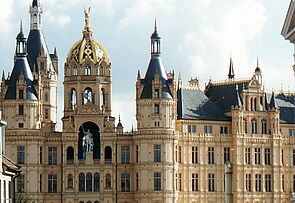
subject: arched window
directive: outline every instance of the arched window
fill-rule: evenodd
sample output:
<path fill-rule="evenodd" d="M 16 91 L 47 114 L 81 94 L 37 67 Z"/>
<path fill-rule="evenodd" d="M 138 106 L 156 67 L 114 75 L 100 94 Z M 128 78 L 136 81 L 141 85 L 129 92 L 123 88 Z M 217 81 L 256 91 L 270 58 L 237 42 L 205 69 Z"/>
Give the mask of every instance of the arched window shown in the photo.
<path fill-rule="evenodd" d="M 79 191 L 81 192 L 85 192 L 85 174 L 84 173 L 80 173 L 79 176 Z"/>
<path fill-rule="evenodd" d="M 110 174 L 106 174 L 106 189 L 111 189 L 111 175 Z"/>
<path fill-rule="evenodd" d="M 99 75 L 102 76 L 103 74 L 103 68 L 100 64 L 99 69 Z"/>
<path fill-rule="evenodd" d="M 37 14 L 34 14 L 33 17 L 33 22 L 36 26 L 37 22 Z"/>
<path fill-rule="evenodd" d="M 105 163 L 111 163 L 112 161 L 112 148 L 110 146 L 106 146 L 105 149 Z"/>
<path fill-rule="evenodd" d="M 102 106 L 105 107 L 106 103 L 106 98 L 105 89 L 103 88 L 101 88 L 101 90 L 100 94 L 101 92 L 100 97 L 100 101 Z"/>
<path fill-rule="evenodd" d="M 92 192 L 92 174 L 91 173 L 87 173 L 86 178 L 86 191 L 88 192 Z"/>
<path fill-rule="evenodd" d="M 99 201 L 95 201 L 94 203 L 99 203 Z"/>
<path fill-rule="evenodd" d="M 254 98 L 254 111 L 258 110 L 257 109 L 257 98 Z"/>
<path fill-rule="evenodd" d="M 83 104 L 85 104 L 89 102 L 92 102 L 92 98 L 93 100 L 92 95 L 92 89 L 88 87 L 84 90 L 83 100 Z"/>
<path fill-rule="evenodd" d="M 267 134 L 267 122 L 264 118 L 261 122 L 261 129 L 262 133 L 261 131 L 262 134 Z"/>
<path fill-rule="evenodd" d="M 70 146 L 67 148 L 67 161 L 72 160 L 74 160 L 74 148 Z"/>
<path fill-rule="evenodd" d="M 95 173 L 94 176 L 94 192 L 99 192 L 100 190 L 100 174 L 99 173 Z"/>
<path fill-rule="evenodd" d="M 71 92 L 71 108 L 74 109 L 76 107 L 77 103 L 77 93 L 75 89 L 72 89 Z"/>
<path fill-rule="evenodd" d="M 253 134 L 257 134 L 257 121 L 254 119 L 252 119 L 251 122 L 252 128 L 252 132 Z"/>
<path fill-rule="evenodd" d="M 74 66 L 73 69 L 72 75 L 76 76 L 77 74 L 78 76 L 78 70 L 77 66 Z"/>
<path fill-rule="evenodd" d="M 85 75 L 91 75 L 91 68 L 89 64 L 88 63 L 85 67 L 85 73 L 84 71 Z"/>
<path fill-rule="evenodd" d="M 247 133 L 248 131 L 247 127 L 248 129 L 247 120 L 248 119 L 244 119 L 243 121 L 243 125 L 244 133 Z"/>
<path fill-rule="evenodd" d="M 71 174 L 69 174 L 67 180 L 67 188 L 73 188 L 73 175 Z"/>
<path fill-rule="evenodd" d="M 79 203 L 84 203 L 84 201 L 80 201 Z"/>
<path fill-rule="evenodd" d="M 87 203 L 93 203 L 91 201 L 87 201 Z"/>

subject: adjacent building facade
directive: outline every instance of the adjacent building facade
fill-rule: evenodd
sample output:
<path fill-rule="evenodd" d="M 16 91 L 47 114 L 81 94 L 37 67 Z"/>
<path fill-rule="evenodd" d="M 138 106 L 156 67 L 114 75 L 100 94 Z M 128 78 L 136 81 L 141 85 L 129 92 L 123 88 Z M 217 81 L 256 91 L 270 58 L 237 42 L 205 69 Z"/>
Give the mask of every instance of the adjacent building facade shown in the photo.
<path fill-rule="evenodd" d="M 136 83 L 136 108 L 137 130 L 125 133 L 120 118 L 117 124 L 112 114 L 112 70 L 110 56 L 102 44 L 93 37 L 93 30 L 90 23 L 90 9 L 85 10 L 85 20 L 81 39 L 76 42 L 69 51 L 64 67 L 64 108 L 62 132 L 56 132 L 58 58 L 56 49 L 52 54 L 48 50 L 42 30 L 42 8 L 38 0 L 33 0 L 30 10 L 31 20 L 31 29 L 27 40 L 21 28 L 16 40 L 14 67 L 11 74 L 2 76 L 0 105 L 4 118 L 7 122 L 6 133 L 6 154 L 21 166 L 22 170 L 16 182 L 17 197 L 32 202 L 98 203 L 127 202 L 156 203 L 165 202 L 169 203 L 180 202 L 223 202 L 225 198 L 225 161 L 231 161 L 233 173 L 233 202 L 289 202 L 295 187 L 295 95 L 291 93 L 283 93 L 267 92 L 262 85 L 263 77 L 259 63 L 253 70 L 253 75 L 247 79 L 240 80 L 235 78 L 233 62 L 231 58 L 227 80 L 215 82 L 210 81 L 203 92 L 200 88 L 197 79 L 191 79 L 187 85 L 183 83 L 181 76 L 176 81 L 174 72 L 166 72 L 161 59 L 161 38 L 158 32 L 156 23 L 150 39 L 151 45 L 151 58 L 144 77 L 138 72 Z"/>

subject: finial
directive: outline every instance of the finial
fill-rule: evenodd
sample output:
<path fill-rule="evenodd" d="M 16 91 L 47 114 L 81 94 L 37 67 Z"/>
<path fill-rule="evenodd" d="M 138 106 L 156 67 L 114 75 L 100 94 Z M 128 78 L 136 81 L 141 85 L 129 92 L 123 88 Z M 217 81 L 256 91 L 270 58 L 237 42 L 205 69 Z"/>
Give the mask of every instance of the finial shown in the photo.
<path fill-rule="evenodd" d="M 90 25 L 90 15 L 91 7 L 88 7 L 88 9 L 84 9 L 85 21 L 85 23 L 83 31 L 84 36 L 88 36 L 92 34 L 92 29 Z"/>
<path fill-rule="evenodd" d="M 257 67 L 259 67 L 259 57 L 257 55 Z"/>
<path fill-rule="evenodd" d="M 230 54 L 230 63 L 229 68 L 228 79 L 234 79 L 234 71 L 232 58 L 232 54 Z"/>
<path fill-rule="evenodd" d="M 119 123 L 121 123 L 120 113 L 119 116 Z"/>
<path fill-rule="evenodd" d="M 155 17 L 154 30 L 154 32 L 157 32 L 157 22 Z"/>
<path fill-rule="evenodd" d="M 23 33 L 23 26 L 22 19 L 20 19 L 20 33 Z"/>

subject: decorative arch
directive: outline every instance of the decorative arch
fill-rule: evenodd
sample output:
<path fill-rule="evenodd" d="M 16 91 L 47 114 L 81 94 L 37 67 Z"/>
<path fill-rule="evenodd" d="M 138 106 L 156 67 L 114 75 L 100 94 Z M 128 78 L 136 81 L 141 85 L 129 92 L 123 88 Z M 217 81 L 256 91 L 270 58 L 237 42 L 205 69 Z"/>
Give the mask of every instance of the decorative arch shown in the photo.
<path fill-rule="evenodd" d="M 87 173 L 86 176 L 86 192 L 92 192 L 92 174 L 91 173 Z"/>
<path fill-rule="evenodd" d="M 85 67 L 84 71 L 84 75 L 91 75 L 91 67 L 88 63 Z"/>
<path fill-rule="evenodd" d="M 266 119 L 262 119 L 261 122 L 261 133 L 263 134 L 267 134 L 267 120 Z"/>
<path fill-rule="evenodd" d="M 85 161 L 86 157 L 87 153 L 93 152 L 93 159 L 100 159 L 101 154 L 100 149 L 100 128 L 95 123 L 91 122 L 84 122 L 79 128 L 79 133 L 78 152 L 78 159 L 82 160 L 84 159 Z"/>
<path fill-rule="evenodd" d="M 251 124 L 252 134 L 257 134 L 257 119 L 253 118 L 252 120 L 251 118 Z"/>
<path fill-rule="evenodd" d="M 100 174 L 99 173 L 95 173 L 94 176 L 94 186 L 93 190 L 94 188 L 94 192 L 99 192 L 100 190 Z"/>
<path fill-rule="evenodd" d="M 81 192 L 85 192 L 85 174 L 84 173 L 80 173 L 79 176 L 79 191 Z"/>
<path fill-rule="evenodd" d="M 71 96 L 70 94 L 71 98 L 71 108 L 74 109 L 76 107 L 77 103 L 77 93 L 74 87 L 73 89 L 72 87 L 71 92 Z"/>

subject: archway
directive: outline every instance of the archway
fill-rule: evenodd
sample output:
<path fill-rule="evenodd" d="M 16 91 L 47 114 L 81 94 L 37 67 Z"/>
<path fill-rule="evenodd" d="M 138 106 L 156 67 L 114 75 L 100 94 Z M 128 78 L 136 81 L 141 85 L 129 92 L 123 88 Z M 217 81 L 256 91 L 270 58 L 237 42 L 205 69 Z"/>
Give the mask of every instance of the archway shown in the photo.
<path fill-rule="evenodd" d="M 93 154 L 93 159 L 100 159 L 101 154 L 100 149 L 100 130 L 98 126 L 95 123 L 91 122 L 86 122 L 82 124 L 79 129 L 79 134 L 78 153 L 78 159 L 82 160 L 85 159 L 86 159 L 86 154 L 92 152 Z"/>

